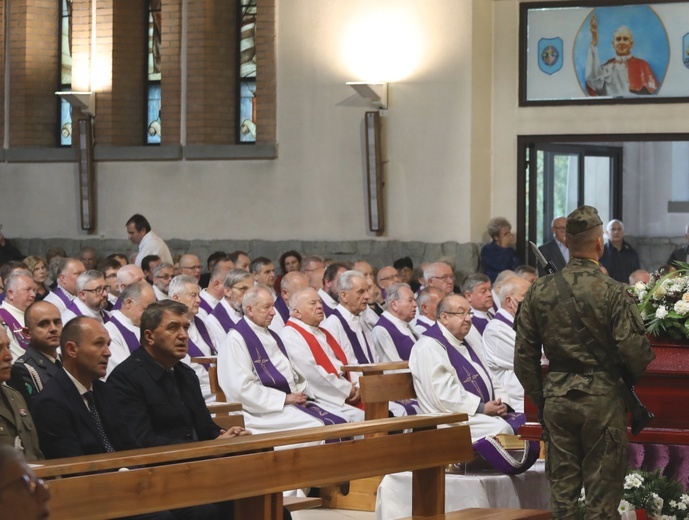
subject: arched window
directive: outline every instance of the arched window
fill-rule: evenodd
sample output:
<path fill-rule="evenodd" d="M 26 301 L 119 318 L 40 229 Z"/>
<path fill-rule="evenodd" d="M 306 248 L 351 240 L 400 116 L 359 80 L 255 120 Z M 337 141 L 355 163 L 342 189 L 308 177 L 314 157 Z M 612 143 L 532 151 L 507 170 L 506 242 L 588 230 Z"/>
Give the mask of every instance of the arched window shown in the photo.
<path fill-rule="evenodd" d="M 147 51 L 148 57 L 147 64 L 147 95 L 146 144 L 161 144 L 161 81 L 162 77 L 161 62 L 161 27 L 162 23 L 161 0 L 148 0 L 148 46 Z"/>
<path fill-rule="evenodd" d="M 72 78 L 72 0 L 60 0 L 60 16 L 59 25 L 60 35 L 59 39 L 60 45 L 60 84 L 58 90 L 63 91 L 71 90 Z M 72 138 L 71 106 L 65 99 L 59 99 L 59 119 L 60 124 L 58 141 L 61 146 L 71 146 Z"/>
<path fill-rule="evenodd" d="M 239 143 L 256 143 L 256 125 L 257 121 L 256 112 L 257 103 L 256 90 L 256 72 L 257 68 L 256 57 L 256 24 L 257 0 L 241 0 L 240 7 L 239 22 L 240 26 L 239 35 L 239 110 L 238 129 Z"/>

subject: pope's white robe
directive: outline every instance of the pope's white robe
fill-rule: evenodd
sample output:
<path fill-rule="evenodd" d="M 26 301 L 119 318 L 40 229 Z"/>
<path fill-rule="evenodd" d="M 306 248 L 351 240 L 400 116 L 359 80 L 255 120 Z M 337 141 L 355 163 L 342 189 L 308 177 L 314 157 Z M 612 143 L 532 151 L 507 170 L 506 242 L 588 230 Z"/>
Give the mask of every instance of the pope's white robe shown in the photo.
<path fill-rule="evenodd" d="M 483 335 L 484 353 L 487 368 L 490 370 L 492 379 L 504 388 L 508 394 L 510 404 L 516 412 L 524 412 L 524 390 L 514 372 L 514 354 L 516 334 L 512 327 L 499 319 L 493 319 L 486 327 Z M 507 311 L 500 309 L 497 314 L 504 317 L 513 323 L 513 318 Z"/>
<path fill-rule="evenodd" d="M 228 334 L 215 316 L 211 314 L 206 321 L 206 323 L 215 341 L 215 344 L 219 347 L 222 345 Z M 238 323 L 241 319 L 243 317 L 232 308 L 225 298 L 224 298 L 217 304 L 223 307 L 234 324 Z"/>
<path fill-rule="evenodd" d="M 120 330 L 111 319 L 105 326 L 110 336 L 111 341 L 110 348 L 111 356 L 108 361 L 106 379 L 115 367 L 128 358 L 131 352 L 127 343 Z M 140 328 L 133 324 L 134 323 L 119 310 L 115 310 L 112 314 L 111 318 L 117 319 L 123 326 L 134 334 L 140 340 Z"/>
<path fill-rule="evenodd" d="M 239 332 L 233 328 L 219 349 L 218 362 L 218 373 L 219 383 L 229 401 L 242 403 L 246 428 L 256 434 L 323 426 L 323 422 L 291 405 L 285 405 L 286 394 L 280 390 L 264 386 L 257 373 L 245 341 Z M 272 335 L 265 329 L 255 324 L 247 318 L 247 323 L 256 334 L 275 368 L 284 375 L 289 385 L 291 393 L 305 393 L 311 397 L 312 393 L 304 376 L 295 369 L 288 357 L 282 353 Z M 337 413 L 325 404 L 317 401 L 318 406 L 337 415 Z"/>
<path fill-rule="evenodd" d="M 380 363 L 406 361 L 401 358 L 398 352 L 394 342 L 388 331 L 382 325 L 377 325 L 373 328 L 372 337 L 376 347 L 376 354 Z M 409 324 L 391 314 L 391 313 L 385 310 L 382 316 L 389 320 L 402 334 L 410 338 L 413 343 L 416 343 L 417 339 L 412 330 Z"/>
<path fill-rule="evenodd" d="M 25 349 L 22 347 L 12 331 L 9 323 L 5 323 L 5 328 L 10 341 L 9 349 L 12 355 L 12 363 L 14 363 L 18 358 L 26 353 Z M 12 317 L 14 317 L 22 328 L 25 327 L 24 312 L 10 304 L 10 303 L 4 300 L 0 307 L 9 312 Z"/>
<path fill-rule="evenodd" d="M 507 422 L 501 418 L 478 413 L 481 398 L 465 390 L 449 358 L 444 346 L 435 339 L 425 336 L 416 343 L 412 351 L 409 363 L 419 404 L 423 413 L 467 413 L 473 442 L 488 435 L 504 433 L 512 434 L 513 430 Z M 465 346 L 452 335 L 449 331 L 439 324 L 443 334 L 454 348 L 474 366 L 490 392 L 491 384 L 489 375 L 477 364 L 473 363 Z M 502 389 L 495 387 L 495 395 L 490 398 L 501 397 Z"/>
<path fill-rule="evenodd" d="M 45 297 L 43 301 L 49 302 L 56 306 L 61 314 L 67 310 L 66 304 L 63 301 L 61 297 L 56 294 L 56 291 L 51 290 L 51 292 Z M 63 288 L 59 286 L 55 289 L 61 288 L 64 294 L 68 297 L 70 301 L 73 301 L 76 297 Z"/>
<path fill-rule="evenodd" d="M 83 301 L 76 297 L 72 302 L 79 310 L 82 316 L 90 317 L 95 319 L 102 323 L 104 323 L 103 313 L 109 316 L 108 311 L 95 311 L 88 307 Z M 70 309 L 66 309 L 61 314 L 62 323 L 65 325 L 70 321 L 78 316 L 75 312 Z"/>
<path fill-rule="evenodd" d="M 364 411 L 356 407 L 346 404 L 345 400 L 349 398 L 352 386 L 340 370 L 342 364 L 338 359 L 327 341 L 325 334 L 319 328 L 308 325 L 297 319 L 292 317 L 288 322 L 292 321 L 298 326 L 316 339 L 326 355 L 339 374 L 330 373 L 317 363 L 306 340 L 299 331 L 290 326 L 285 326 L 279 334 L 284 344 L 289 357 L 295 367 L 305 378 L 316 399 L 324 402 L 339 415 L 344 417 L 351 422 L 364 420 Z"/>
<path fill-rule="evenodd" d="M 216 401 L 216 396 L 211 392 L 209 372 L 202 364 L 191 362 L 191 356 L 189 353 L 181 360 L 191 367 L 195 372 L 199 380 L 202 393 L 206 403 L 212 403 Z M 204 356 L 214 356 L 212 349 L 203 338 L 194 321 L 195 320 L 191 320 L 188 332 L 190 340 L 194 342 Z M 213 337 L 209 330 L 211 342 L 213 342 Z M 213 348 L 217 351 L 215 343 L 212 344 Z"/>

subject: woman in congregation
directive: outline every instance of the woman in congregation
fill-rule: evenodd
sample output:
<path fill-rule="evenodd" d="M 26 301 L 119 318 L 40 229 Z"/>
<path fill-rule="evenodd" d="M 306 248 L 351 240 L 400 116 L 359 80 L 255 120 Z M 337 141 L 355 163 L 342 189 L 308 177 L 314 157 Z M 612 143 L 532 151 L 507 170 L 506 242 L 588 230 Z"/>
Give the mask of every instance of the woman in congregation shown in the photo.
<path fill-rule="evenodd" d="M 487 275 L 493 283 L 500 272 L 506 270 L 513 270 L 518 267 L 521 263 L 517 254 L 513 246 L 517 237 L 512 232 L 512 227 L 509 221 L 502 217 L 494 217 L 488 222 L 487 229 L 489 235 L 492 241 L 481 248 L 480 257 L 480 262 L 483 273 Z"/>
<path fill-rule="evenodd" d="M 46 283 L 47 277 L 47 269 L 45 260 L 38 256 L 30 256 L 25 258 L 24 262 L 33 276 L 34 284 L 35 282 L 36 297 L 35 301 L 42 301 L 50 292 L 50 290 Z"/>
<path fill-rule="evenodd" d="M 276 279 L 274 284 L 274 288 L 277 294 L 280 294 L 280 286 L 282 278 L 289 272 L 295 271 L 299 271 L 301 267 L 302 256 L 298 251 L 291 250 L 282 254 L 279 259 L 279 262 L 281 273 Z"/>

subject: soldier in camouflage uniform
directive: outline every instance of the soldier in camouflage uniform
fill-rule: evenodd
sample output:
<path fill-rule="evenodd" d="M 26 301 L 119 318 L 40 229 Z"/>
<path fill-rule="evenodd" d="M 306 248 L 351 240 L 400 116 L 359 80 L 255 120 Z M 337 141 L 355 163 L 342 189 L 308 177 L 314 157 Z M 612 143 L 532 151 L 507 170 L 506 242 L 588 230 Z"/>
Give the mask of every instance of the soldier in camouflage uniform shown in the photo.
<path fill-rule="evenodd" d="M 552 274 L 537 280 L 528 291 L 516 319 L 515 371 L 529 398 L 537 406 L 546 444 L 546 472 L 551 485 L 551 506 L 555 519 L 575 519 L 582 483 L 586 493 L 586 519 L 619 519 L 618 507 L 623 493 L 628 440 L 625 419 L 625 405 L 618 382 L 601 366 L 582 340 L 573 324 Z M 654 356 L 647 339 L 639 312 L 624 286 L 601 272 L 598 262 L 604 248 L 602 223 L 595 208 L 583 205 L 568 216 L 566 228 L 570 259 L 562 273 L 574 296 L 574 306 L 582 321 L 598 341 L 602 342 L 635 377 L 641 375 Z M 541 373 L 541 345 L 550 363 L 550 371 L 543 382 Z"/>

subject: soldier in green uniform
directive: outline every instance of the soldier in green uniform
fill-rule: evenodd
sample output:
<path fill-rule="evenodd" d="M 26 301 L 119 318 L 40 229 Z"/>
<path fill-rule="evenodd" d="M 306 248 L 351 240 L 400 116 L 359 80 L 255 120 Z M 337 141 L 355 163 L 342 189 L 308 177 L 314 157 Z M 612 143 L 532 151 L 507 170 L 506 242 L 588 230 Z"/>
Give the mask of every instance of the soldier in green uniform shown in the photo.
<path fill-rule="evenodd" d="M 555 519 L 575 519 L 582 483 L 586 494 L 586 520 L 620 519 L 618 508 L 623 492 L 628 440 L 625 419 L 625 405 L 619 384 L 599 363 L 596 356 L 589 350 L 573 324 L 553 274 L 537 279 L 527 293 L 516 319 L 515 371 L 528 396 L 538 408 L 546 445 L 546 472 L 551 485 L 551 506 Z M 647 339 L 639 312 L 624 286 L 603 273 L 597 263 L 604 250 L 602 223 L 595 208 L 583 205 L 567 217 L 566 238 L 570 253 L 569 262 L 561 273 L 574 298 L 574 309 L 595 338 L 604 344 L 613 362 L 623 365 L 635 377 L 641 375 L 654 356 Z M 541 374 L 541 346 L 550 363 L 549 372 L 544 381 Z"/>
<path fill-rule="evenodd" d="M 11 446 L 23 452 L 25 459 L 30 462 L 44 458 L 39 446 L 37 433 L 26 403 L 20 393 L 5 384 L 10 379 L 12 357 L 9 347 L 9 339 L 3 325 L 0 323 L 0 444 Z"/>

